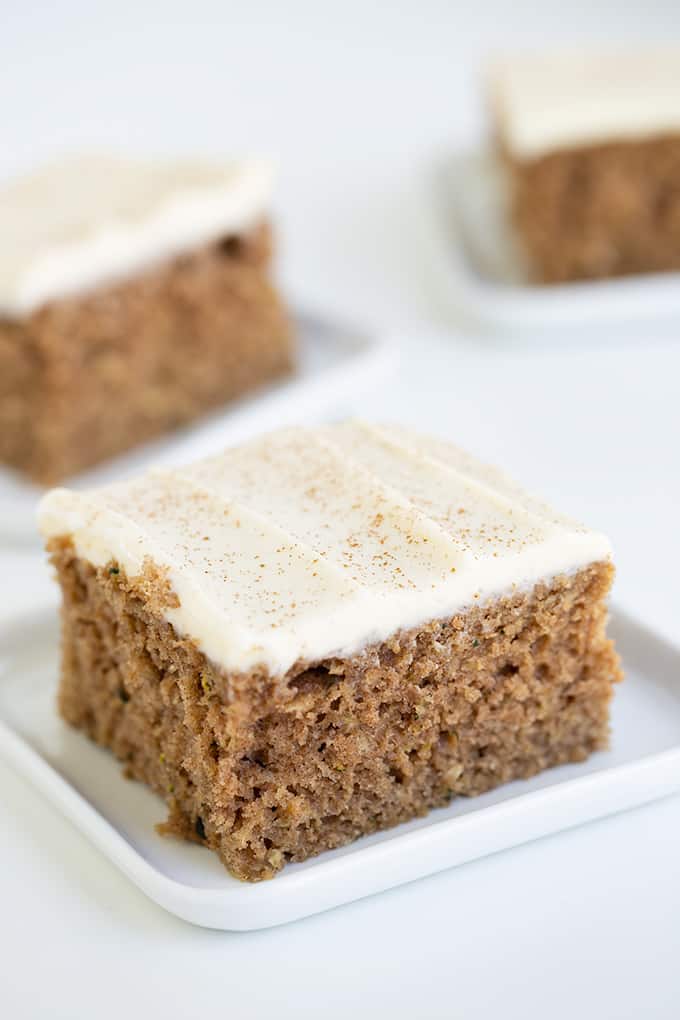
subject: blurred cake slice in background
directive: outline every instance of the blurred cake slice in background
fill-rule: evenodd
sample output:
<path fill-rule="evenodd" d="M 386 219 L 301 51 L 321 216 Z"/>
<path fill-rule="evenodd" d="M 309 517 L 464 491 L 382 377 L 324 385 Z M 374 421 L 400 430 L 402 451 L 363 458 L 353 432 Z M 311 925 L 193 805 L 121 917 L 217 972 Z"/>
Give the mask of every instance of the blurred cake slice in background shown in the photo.
<path fill-rule="evenodd" d="M 520 56 L 498 62 L 492 76 L 492 101 L 496 137 L 510 176 L 512 220 L 534 278 L 544 283 L 599 278 L 646 272 L 680 269 L 680 48 L 596 55 L 580 52 Z"/>
<path fill-rule="evenodd" d="M 286 312 L 270 278 L 271 236 L 269 217 L 272 169 L 263 162 L 146 161 L 97 156 L 70 158 L 6 185 L 0 192 L 0 461 L 41 483 L 59 480 L 185 423 L 291 370 L 294 356 L 292 334 Z"/>

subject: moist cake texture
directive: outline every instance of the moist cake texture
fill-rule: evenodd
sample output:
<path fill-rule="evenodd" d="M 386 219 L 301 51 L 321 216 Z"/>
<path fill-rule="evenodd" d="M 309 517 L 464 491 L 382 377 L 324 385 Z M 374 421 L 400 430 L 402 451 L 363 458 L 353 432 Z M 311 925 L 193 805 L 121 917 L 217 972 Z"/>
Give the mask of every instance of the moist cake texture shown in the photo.
<path fill-rule="evenodd" d="M 605 632 L 607 596 L 613 573 L 607 539 L 564 518 L 455 447 L 396 428 L 350 424 L 275 433 L 180 471 L 151 473 L 142 479 L 89 493 L 54 490 L 41 502 L 40 521 L 63 590 L 63 655 L 59 705 L 64 718 L 116 753 L 131 775 L 150 784 L 169 804 L 168 830 L 208 844 L 236 877 L 251 881 L 272 876 L 284 865 L 423 813 L 460 795 L 472 795 L 562 762 L 579 761 L 607 743 L 611 686 L 620 676 L 617 659 Z"/>
<path fill-rule="evenodd" d="M 272 178 L 268 167 L 255 161 L 218 165 L 197 162 L 149 163 L 92 157 L 68 160 L 5 187 L 0 198 L 0 461 L 42 483 L 53 483 L 193 419 L 291 370 L 295 353 L 288 317 L 271 279 L 271 229 L 267 220 Z"/>
<path fill-rule="evenodd" d="M 498 64 L 492 81 L 492 98 L 497 139 L 510 181 L 511 218 L 532 276 L 540 282 L 560 282 L 680 268 L 680 54 L 677 48 L 624 54 L 567 53 L 520 57 Z"/>

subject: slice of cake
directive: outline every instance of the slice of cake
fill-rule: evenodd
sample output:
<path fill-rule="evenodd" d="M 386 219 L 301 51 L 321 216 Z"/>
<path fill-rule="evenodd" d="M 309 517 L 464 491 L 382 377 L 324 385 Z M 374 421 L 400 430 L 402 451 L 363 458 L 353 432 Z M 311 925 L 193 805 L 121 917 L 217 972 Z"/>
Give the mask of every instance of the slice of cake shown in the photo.
<path fill-rule="evenodd" d="M 581 761 L 608 742 L 608 713 L 613 683 L 620 678 L 617 657 L 605 633 L 607 598 L 613 574 L 608 540 L 551 511 L 494 469 L 484 467 L 455 447 L 398 429 L 348 424 L 280 431 L 189 467 L 86 493 L 55 489 L 40 504 L 40 523 L 63 590 L 63 655 L 59 705 L 63 718 L 115 752 L 130 773 L 164 796 L 171 811 L 165 829 L 208 844 L 235 876 L 251 881 L 270 877 L 284 865 L 425 813 L 459 795 L 469 796 L 561 763 Z"/>
<path fill-rule="evenodd" d="M 499 64 L 491 82 L 496 134 L 510 175 L 512 219 L 534 278 L 547 283 L 680 268 L 680 48 L 603 56 L 580 52 L 521 57 Z"/>
<path fill-rule="evenodd" d="M 291 332 L 285 311 L 270 279 L 271 234 L 268 222 L 272 174 L 269 166 L 255 161 L 221 164 L 194 161 L 148 162 L 98 157 L 70 159 L 8 185 L 0 193 L 0 461 L 41 482 L 55 482 L 203 414 L 291 370 L 293 355 Z"/>

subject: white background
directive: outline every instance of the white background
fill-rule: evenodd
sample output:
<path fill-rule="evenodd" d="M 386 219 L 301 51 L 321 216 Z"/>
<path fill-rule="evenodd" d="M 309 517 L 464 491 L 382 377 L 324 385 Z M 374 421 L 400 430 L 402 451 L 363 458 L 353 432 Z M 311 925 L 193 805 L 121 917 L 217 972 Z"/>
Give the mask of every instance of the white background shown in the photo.
<path fill-rule="evenodd" d="M 266 152 L 282 165 L 277 210 L 282 239 L 280 274 L 289 294 L 388 332 L 401 359 L 396 373 L 348 412 L 410 421 L 449 437 L 507 468 L 564 509 L 609 532 L 618 551 L 617 601 L 679 641 L 680 511 L 680 323 L 650 324 L 628 332 L 576 330 L 569 342 L 546 335 L 523 341 L 481 336 L 458 316 L 448 286 L 445 248 L 431 215 L 430 169 L 441 153 L 483 137 L 480 72 L 492 52 L 547 43 L 680 39 L 680 6 L 672 0 L 632 3 L 295 2 L 48 4 L 0 0 L 0 174 L 4 176 L 71 147 L 96 146 L 151 152 Z M 307 921 L 263 933 L 235 935 L 193 929 L 148 902 L 24 783 L 0 765 L 0 1016 L 62 1018 L 139 1016 L 336 1017 L 663 1018 L 680 1016 L 680 798 L 675 798 L 517 849 Z M 42 596 L 49 581 L 39 556 L 0 549 L 0 608 L 16 613 Z"/>

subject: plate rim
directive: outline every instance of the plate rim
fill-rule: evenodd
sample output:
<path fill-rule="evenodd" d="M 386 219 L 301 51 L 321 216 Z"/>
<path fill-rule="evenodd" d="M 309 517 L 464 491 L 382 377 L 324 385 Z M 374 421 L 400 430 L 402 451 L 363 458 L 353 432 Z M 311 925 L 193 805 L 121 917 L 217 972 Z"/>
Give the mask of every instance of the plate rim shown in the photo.
<path fill-rule="evenodd" d="M 348 848 L 342 855 L 325 859 L 321 854 L 306 871 L 284 872 L 274 880 L 252 884 L 240 883 L 227 889 L 195 885 L 170 876 L 145 857 L 44 755 L 0 716 L 0 757 L 54 807 L 149 898 L 174 915 L 199 926 L 232 931 L 259 930 L 306 917 L 490 855 L 671 794 L 680 788 L 680 744 L 624 762 L 520 794 L 465 815 L 436 819 L 421 828 L 399 833 L 399 825 L 390 831 L 394 834 L 376 843 Z M 442 846 L 453 831 L 459 834 L 497 823 L 501 815 L 501 824 L 534 819 L 533 832 L 516 837 L 512 832 L 492 847 L 479 852 L 442 853 Z M 680 647 L 614 604 L 610 612 L 618 627 L 637 630 L 638 634 L 680 661 Z M 24 628 L 55 626 L 54 607 L 42 607 L 0 622 L 0 637 Z M 564 798 L 580 809 L 570 820 L 546 824 L 539 821 L 544 805 L 554 799 L 556 789 L 561 792 L 560 814 L 564 813 Z M 602 807 L 600 802 L 613 784 L 619 794 L 614 803 Z M 422 867 L 423 852 L 431 859 Z M 360 854 L 360 874 L 354 874 Z"/>

